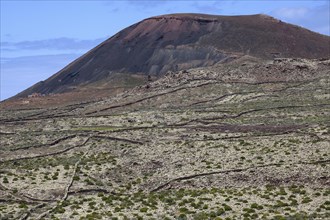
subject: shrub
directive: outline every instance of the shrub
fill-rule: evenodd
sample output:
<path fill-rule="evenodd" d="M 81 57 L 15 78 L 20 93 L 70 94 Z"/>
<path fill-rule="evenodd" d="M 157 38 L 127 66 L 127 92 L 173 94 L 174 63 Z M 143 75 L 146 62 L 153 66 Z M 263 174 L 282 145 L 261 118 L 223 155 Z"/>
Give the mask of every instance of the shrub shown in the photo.
<path fill-rule="evenodd" d="M 194 220 L 203 220 L 208 219 L 208 214 L 204 212 L 200 212 L 202 213 L 198 213 L 194 215 Z"/>
<path fill-rule="evenodd" d="M 251 208 L 254 209 L 258 209 L 259 210 L 263 209 L 263 206 L 261 205 L 259 205 L 255 203 L 253 203 L 252 205 L 251 203 Z"/>
<path fill-rule="evenodd" d="M 216 217 L 217 217 L 217 216 L 216 212 L 212 211 L 213 212 L 209 212 L 211 213 L 209 214 L 212 219 Z"/>
<path fill-rule="evenodd" d="M 6 178 L 8 177 L 3 177 L 3 183 L 9 183 L 8 179 Z"/>
<path fill-rule="evenodd" d="M 218 216 L 219 216 L 225 213 L 225 210 L 221 208 L 219 208 L 216 213 L 217 215 Z"/>
<path fill-rule="evenodd" d="M 179 215 L 178 220 L 187 220 L 187 216 L 186 215 L 182 213 L 182 214 Z"/>
<path fill-rule="evenodd" d="M 308 203 L 312 201 L 314 201 L 308 197 L 304 197 L 306 198 L 303 198 L 302 203 Z"/>
<path fill-rule="evenodd" d="M 226 204 L 223 204 L 224 210 L 227 211 L 231 211 L 233 209 L 231 207 Z"/>
<path fill-rule="evenodd" d="M 21 203 L 19 206 L 19 208 L 22 208 L 27 209 L 28 207 L 25 203 Z"/>
<path fill-rule="evenodd" d="M 73 179 L 75 181 L 79 181 L 80 180 L 79 176 L 74 176 Z"/>
<path fill-rule="evenodd" d="M 142 207 L 144 208 L 140 208 L 140 212 L 147 212 L 148 210 L 148 208 L 146 207 Z"/>
<path fill-rule="evenodd" d="M 189 210 L 185 207 L 183 207 L 178 210 L 183 213 L 187 213 Z"/>

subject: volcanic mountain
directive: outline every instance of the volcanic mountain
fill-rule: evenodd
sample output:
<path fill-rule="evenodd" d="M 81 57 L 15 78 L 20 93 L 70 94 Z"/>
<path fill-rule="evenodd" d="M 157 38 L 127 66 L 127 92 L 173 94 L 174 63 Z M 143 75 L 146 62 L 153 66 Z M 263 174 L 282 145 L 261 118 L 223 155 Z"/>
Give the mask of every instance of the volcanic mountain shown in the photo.
<path fill-rule="evenodd" d="M 121 31 L 88 52 L 46 80 L 38 83 L 17 95 L 16 97 L 25 97 L 33 93 L 45 94 L 58 93 L 81 90 L 88 91 L 92 89 L 107 89 L 108 94 L 117 89 L 132 87 L 139 84 L 145 83 L 147 79 L 158 78 L 167 72 L 212 65 L 229 58 L 246 54 L 263 59 L 269 59 L 277 56 L 283 57 L 318 58 L 330 56 L 330 37 L 316 33 L 300 27 L 286 23 L 266 15 L 232 16 L 219 16 L 200 14 L 172 14 L 148 18 Z"/>
<path fill-rule="evenodd" d="M 330 132 L 330 97 L 329 93 L 330 71 L 330 59 L 280 58 L 270 60 L 274 55 L 283 56 L 319 57 L 327 55 L 329 38 L 264 16 L 228 17 L 218 17 L 202 15 L 172 15 L 148 19 L 121 32 L 76 61 L 43 83 L 36 86 L 29 91 L 50 92 L 64 92 L 60 94 L 13 99 L 0 103 L 0 219 L 185 219 L 329 219 L 330 154 L 329 150 Z M 141 79 L 148 80 L 148 74 L 152 81 L 117 94 L 109 86 L 117 86 L 124 81 L 131 87 Z M 106 96 L 95 96 L 101 86 Z M 57 101 L 58 106 L 51 106 L 49 100 Z M 78 87 L 67 93 L 74 86 Z"/>

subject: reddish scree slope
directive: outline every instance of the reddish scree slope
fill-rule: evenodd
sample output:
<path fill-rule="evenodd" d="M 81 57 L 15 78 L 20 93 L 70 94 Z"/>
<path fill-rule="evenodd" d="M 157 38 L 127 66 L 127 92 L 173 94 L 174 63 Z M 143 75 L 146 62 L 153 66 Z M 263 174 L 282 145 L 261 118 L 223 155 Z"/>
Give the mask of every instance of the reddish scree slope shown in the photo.
<path fill-rule="evenodd" d="M 247 54 L 261 58 L 269 59 L 275 56 L 313 58 L 329 57 L 330 52 L 330 37 L 319 34 L 297 26 L 285 23 L 271 17 L 264 15 L 236 16 L 218 16 L 199 14 L 173 14 L 148 18 L 123 30 L 79 58 L 45 81 L 38 83 L 17 95 L 16 97 L 24 97 L 33 93 L 45 94 L 72 91 L 74 87 L 81 87 L 93 83 L 107 80 L 118 76 L 114 76 L 114 72 L 149 75 L 160 77 L 168 71 L 175 71 L 189 68 L 212 65 L 224 59 L 232 54 Z"/>

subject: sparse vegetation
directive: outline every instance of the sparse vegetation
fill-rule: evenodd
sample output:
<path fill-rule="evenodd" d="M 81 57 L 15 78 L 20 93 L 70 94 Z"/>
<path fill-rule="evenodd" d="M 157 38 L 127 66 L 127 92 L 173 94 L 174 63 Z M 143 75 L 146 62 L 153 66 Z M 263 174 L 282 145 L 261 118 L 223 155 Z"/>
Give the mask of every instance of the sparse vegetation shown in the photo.
<path fill-rule="evenodd" d="M 324 92 L 328 87 L 329 76 L 320 70 L 313 79 L 294 69 L 294 64 L 283 63 L 293 69 L 292 77 L 299 76 L 304 82 L 284 82 L 286 75 L 281 82 L 251 83 L 246 80 L 233 83 L 221 80 L 216 71 L 230 70 L 234 67 L 253 75 L 252 70 L 262 75 L 267 65 L 271 68 L 283 68 L 272 64 L 260 64 L 258 68 L 252 64 L 251 70 L 232 64 L 223 65 L 224 70 L 212 69 L 198 69 L 189 71 L 188 78 L 181 82 L 183 75 L 152 82 L 147 92 L 142 88 L 114 99 L 47 110 L 32 109 L 12 111 L 0 110 L 1 147 L 0 168 L 1 192 L 0 219 L 18 219 L 30 212 L 29 218 L 34 219 L 43 213 L 45 219 L 213 219 L 328 219 L 330 207 L 327 179 L 329 175 L 329 141 L 328 114 L 329 100 Z M 297 61 L 296 62 L 318 62 L 318 61 Z"/>

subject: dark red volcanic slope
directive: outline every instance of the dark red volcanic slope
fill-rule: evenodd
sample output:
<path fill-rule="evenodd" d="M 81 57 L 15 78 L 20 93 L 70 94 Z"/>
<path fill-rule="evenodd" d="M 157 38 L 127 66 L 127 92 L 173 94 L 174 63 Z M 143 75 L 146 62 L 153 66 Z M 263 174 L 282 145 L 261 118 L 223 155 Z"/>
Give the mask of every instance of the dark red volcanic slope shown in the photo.
<path fill-rule="evenodd" d="M 271 17 L 264 15 L 236 16 L 218 16 L 199 14 L 173 14 L 148 18 L 121 31 L 76 60 L 45 81 L 39 83 L 20 93 L 15 97 L 23 97 L 36 92 L 43 94 L 68 92 L 74 88 L 93 84 L 115 78 L 120 75 L 114 73 L 122 73 L 152 75 L 158 77 L 170 70 L 173 71 L 196 67 L 212 65 L 226 58 L 231 54 L 246 54 L 267 59 L 275 56 L 313 58 L 328 57 L 330 53 L 330 37 L 319 34 L 297 26 L 285 23 Z"/>

